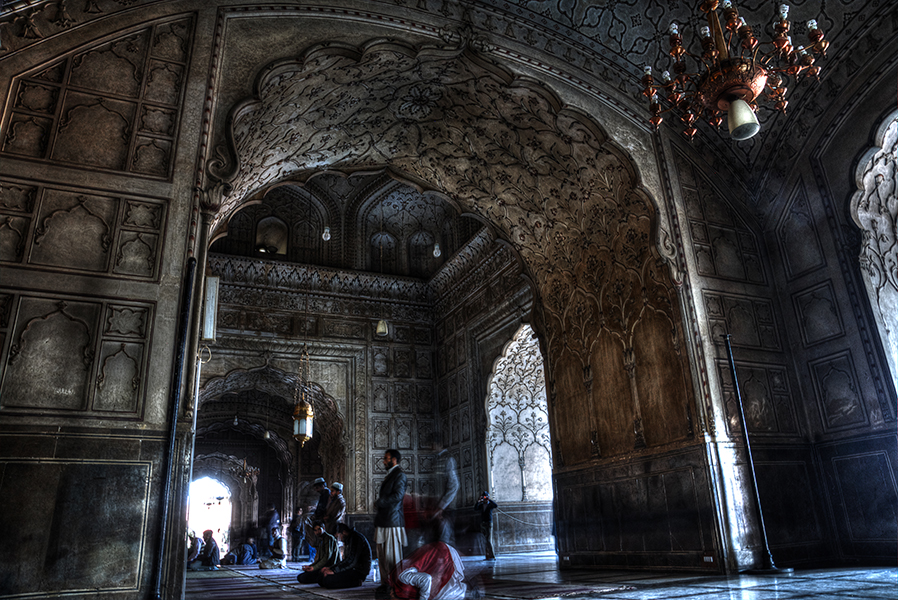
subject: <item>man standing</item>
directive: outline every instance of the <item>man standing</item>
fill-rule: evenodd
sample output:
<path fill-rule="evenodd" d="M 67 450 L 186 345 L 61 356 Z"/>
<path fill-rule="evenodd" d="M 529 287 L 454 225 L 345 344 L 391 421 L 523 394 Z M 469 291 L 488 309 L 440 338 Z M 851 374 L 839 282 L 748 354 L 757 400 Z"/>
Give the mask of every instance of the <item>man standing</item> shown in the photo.
<path fill-rule="evenodd" d="M 474 510 L 480 512 L 481 518 L 480 528 L 485 540 L 485 556 L 486 560 L 494 560 L 495 556 L 491 540 L 492 511 L 497 508 L 497 504 L 489 498 L 488 491 L 484 491 L 478 501 L 474 506 Z"/>
<path fill-rule="evenodd" d="M 387 449 L 383 458 L 383 464 L 387 471 L 386 477 L 381 485 L 375 504 L 376 513 L 374 520 L 378 562 L 382 585 L 377 590 L 382 593 L 390 591 L 389 575 L 402 556 L 402 548 L 408 544 L 407 539 L 402 504 L 407 485 L 407 478 L 399 465 L 402 456 L 398 450 Z"/>
<path fill-rule="evenodd" d="M 361 586 L 367 577 L 371 569 L 372 557 L 370 546 L 364 536 L 344 523 L 339 523 L 337 530 L 337 537 L 343 544 L 343 558 L 332 568 L 325 567 L 321 571 L 320 586 L 329 589 L 340 589 Z"/>
<path fill-rule="evenodd" d="M 330 490 L 328 489 L 324 478 L 318 477 L 312 483 L 312 491 L 319 497 L 313 514 L 314 521 L 323 521 L 326 511 L 330 495 Z"/>
<path fill-rule="evenodd" d="M 332 535 L 336 535 L 338 525 L 344 521 L 346 510 L 346 503 L 342 494 L 343 486 L 339 481 L 331 484 L 330 496 L 323 520 L 326 531 Z"/>
<path fill-rule="evenodd" d="M 280 516 L 274 503 L 270 503 L 266 512 L 261 519 L 261 530 L 260 535 L 262 547 L 261 551 L 264 557 L 270 556 L 270 545 L 272 540 L 270 533 L 272 529 L 280 527 Z"/>
<path fill-rule="evenodd" d="M 315 561 L 302 567 L 303 573 L 299 574 L 297 578 L 298 582 L 302 584 L 317 583 L 320 581 L 322 568 L 331 568 L 336 564 L 339 557 L 337 549 L 337 540 L 323 529 L 320 523 L 316 523 L 314 527 L 314 532 L 317 539 Z"/>
<path fill-rule="evenodd" d="M 290 523 L 290 531 L 292 544 L 291 557 L 294 562 L 298 561 L 301 554 L 305 533 L 304 529 L 303 508 L 300 506 L 296 507 L 294 516 Z"/>
<path fill-rule="evenodd" d="M 438 492 L 439 496 L 431 518 L 436 535 L 436 539 L 450 545 L 454 543 L 453 521 L 448 511 L 451 509 L 460 486 L 456 461 L 442 445 L 441 440 L 433 443 L 433 450 L 437 452 L 436 461 Z"/>

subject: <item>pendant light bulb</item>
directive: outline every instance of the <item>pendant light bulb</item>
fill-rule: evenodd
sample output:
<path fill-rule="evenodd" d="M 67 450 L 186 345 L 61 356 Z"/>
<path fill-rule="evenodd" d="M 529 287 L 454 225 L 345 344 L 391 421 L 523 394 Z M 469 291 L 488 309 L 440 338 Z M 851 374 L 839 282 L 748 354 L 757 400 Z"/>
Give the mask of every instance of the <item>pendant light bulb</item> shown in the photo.
<path fill-rule="evenodd" d="M 388 335 L 388 324 L 384 319 L 380 319 L 377 324 L 375 332 L 377 336 L 382 337 Z"/>
<path fill-rule="evenodd" d="M 323 241 L 327 242 L 331 239 L 331 235 L 330 228 L 326 226 L 323 231 L 322 236 Z"/>
<path fill-rule="evenodd" d="M 233 419 L 233 424 L 234 426 L 238 426 L 238 418 L 236 414 L 235 413 L 234 421 Z"/>
<path fill-rule="evenodd" d="M 433 255 L 436 259 L 437 258 L 441 256 L 441 251 L 439 243 L 435 243 L 433 249 Z"/>
<path fill-rule="evenodd" d="M 749 104 L 741 99 L 736 99 L 731 102 L 727 115 L 728 126 L 731 136 L 734 140 L 740 141 L 748 139 L 754 136 L 761 129 L 756 115 Z"/>

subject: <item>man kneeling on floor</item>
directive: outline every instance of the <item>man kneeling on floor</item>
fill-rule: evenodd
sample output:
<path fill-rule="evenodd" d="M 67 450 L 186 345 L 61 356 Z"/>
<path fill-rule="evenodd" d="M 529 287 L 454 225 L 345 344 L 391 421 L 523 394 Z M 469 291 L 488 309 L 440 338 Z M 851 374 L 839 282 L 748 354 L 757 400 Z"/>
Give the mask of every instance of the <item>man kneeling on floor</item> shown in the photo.
<path fill-rule="evenodd" d="M 340 523 L 337 527 L 337 537 L 343 544 L 343 558 L 332 567 L 325 567 L 320 570 L 318 582 L 321 587 L 332 589 L 341 589 L 361 586 L 366 579 L 371 569 L 372 557 L 370 546 L 366 538 L 361 534 L 344 523 Z"/>
<path fill-rule="evenodd" d="M 286 568 L 286 539 L 281 535 L 280 526 L 270 528 L 270 540 L 269 544 L 270 554 L 270 558 L 259 561 L 260 569 L 281 569 Z"/>
<path fill-rule="evenodd" d="M 320 522 L 316 522 L 314 526 L 314 532 L 317 539 L 316 546 L 315 561 L 308 565 L 302 567 L 303 572 L 296 578 L 300 584 L 318 583 L 322 575 L 321 571 L 326 568 L 331 569 L 335 566 L 339 558 L 337 540 L 331 535 L 326 532 Z"/>
<path fill-rule="evenodd" d="M 462 562 L 456 550 L 443 542 L 435 542 L 422 547 L 396 565 L 388 578 L 394 598 L 403 599 L 436 600 L 465 600 L 466 587 Z"/>

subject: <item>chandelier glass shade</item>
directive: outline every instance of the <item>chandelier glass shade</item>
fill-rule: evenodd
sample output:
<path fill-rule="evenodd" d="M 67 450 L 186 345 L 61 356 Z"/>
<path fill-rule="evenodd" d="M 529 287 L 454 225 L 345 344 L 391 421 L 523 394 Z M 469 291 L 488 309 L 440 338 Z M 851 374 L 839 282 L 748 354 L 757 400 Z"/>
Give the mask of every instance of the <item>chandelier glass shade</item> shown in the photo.
<path fill-rule="evenodd" d="M 314 412 L 306 397 L 306 391 L 308 386 L 309 364 L 309 356 L 305 345 L 301 354 L 299 373 L 294 391 L 293 430 L 293 436 L 302 446 L 313 437 Z"/>
<path fill-rule="evenodd" d="M 670 24 L 669 35 L 671 69 L 663 71 L 658 82 L 653 75 L 651 66 L 646 66 L 642 77 L 643 93 L 650 101 L 650 123 L 656 130 L 663 120 L 662 113 L 676 109 L 681 115 L 685 136 L 691 140 L 696 132 L 695 122 L 702 118 L 717 128 L 722 124 L 725 113 L 732 138 L 739 140 L 748 139 L 760 130 L 756 114 L 761 101 L 770 102 L 774 110 L 785 113 L 787 87 L 805 75 L 819 78 L 820 68 L 814 63 L 819 56 L 824 56 L 829 44 L 815 19 L 807 22 L 807 45 L 795 45 L 790 34 L 792 26 L 788 19 L 789 5 L 780 5 L 778 17 L 772 23 L 773 37 L 770 42 L 761 43 L 730 0 L 703 0 L 699 6 L 709 24 L 700 29 L 701 54 L 687 51 L 677 23 Z"/>

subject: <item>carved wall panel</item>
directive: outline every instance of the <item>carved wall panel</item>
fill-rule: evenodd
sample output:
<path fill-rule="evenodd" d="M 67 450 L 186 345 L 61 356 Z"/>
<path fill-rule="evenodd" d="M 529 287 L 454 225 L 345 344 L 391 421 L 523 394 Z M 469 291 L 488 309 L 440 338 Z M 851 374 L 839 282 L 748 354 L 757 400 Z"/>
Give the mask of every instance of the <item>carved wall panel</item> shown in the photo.
<path fill-rule="evenodd" d="M 860 259 L 860 264 L 866 289 L 879 331 L 879 337 L 883 345 L 895 387 L 898 387 L 898 327 L 895 316 L 898 312 L 898 157 L 898 116 L 893 115 L 880 126 L 876 136 L 876 147 L 868 152 L 857 169 L 856 176 L 859 188 L 852 199 L 850 208 L 852 218 L 861 228 L 863 238 Z"/>
<path fill-rule="evenodd" d="M 162 247 L 161 240 L 168 207 L 163 202 L 145 198 L 117 198 L 47 187 L 39 187 L 3 181 L 0 185 L 0 261 L 46 269 L 89 272 L 106 275 L 151 279 L 158 276 Z"/>
<path fill-rule="evenodd" d="M 232 134 L 239 162 L 210 164 L 211 175 L 227 180 L 232 191 L 223 201 L 220 221 L 228 217 L 248 194 L 306 169 L 312 147 L 319 166 L 323 161 L 335 167 L 387 163 L 422 181 L 436 183 L 460 205 L 490 221 L 519 251 L 545 299 L 544 318 L 550 359 L 568 344 L 582 365 L 589 359 L 591 346 L 602 328 L 609 330 L 629 354 L 635 346 L 658 347 L 644 337 L 650 329 L 637 329 L 645 307 L 667 314 L 681 341 L 678 299 L 652 241 L 653 206 L 637 187 L 631 165 L 594 125 L 578 114 L 558 109 L 549 93 L 535 87 L 510 84 L 510 75 L 470 54 L 420 54 L 374 45 L 357 54 L 322 49 L 305 60 L 282 64 L 268 72 L 258 88 L 259 97 L 245 104 L 234 119 Z M 718 262 L 729 269 L 731 255 L 737 257 L 750 279 L 762 279 L 750 259 L 758 255 L 752 239 L 733 230 L 729 238 L 721 234 L 721 249 L 731 238 L 738 248 L 719 250 Z M 645 390 L 667 388 L 653 371 L 638 372 Z M 445 366 L 462 364 L 467 358 L 464 346 L 453 344 Z M 421 82 L 420 72 L 435 69 L 440 79 Z M 316 123 L 298 136 L 289 123 Z M 484 132 L 474 137 L 456 135 L 468 129 Z M 333 93 L 324 99 L 317 90 L 330 87 Z M 525 157 L 514 151 L 521 147 L 533 147 Z M 664 357 L 681 367 L 679 356 Z M 330 131 L 324 142 L 316 131 Z M 562 334 L 578 330 L 578 339 Z M 354 99 L 365 88 L 364 102 Z M 678 395 L 689 395 L 688 384 Z M 559 388 L 566 398 L 571 391 Z M 402 112 L 413 105 L 414 113 Z"/>
<path fill-rule="evenodd" d="M 844 330 L 842 320 L 831 282 L 828 281 L 793 295 L 793 302 L 800 327 L 803 342 L 806 347 L 844 335 Z"/>
<path fill-rule="evenodd" d="M 736 370 L 741 393 L 747 428 L 750 434 L 761 433 L 799 434 L 796 414 L 795 401 L 789 387 L 786 367 L 774 365 L 754 364 L 740 361 L 736 363 Z M 741 426 L 739 420 L 739 407 L 734 388 L 729 364 L 721 360 L 718 364 L 718 372 L 722 385 L 727 418 L 727 428 L 730 434 L 741 435 Z"/>
<path fill-rule="evenodd" d="M 60 593 L 82 593 L 86 589 L 102 594 L 137 593 L 148 567 L 142 551 L 147 541 L 153 463 L 147 461 L 107 460 L 72 461 L 46 458 L 42 460 L 4 460 L 0 465 L 4 476 L 0 482 L 0 526 L 9 539 L 22 540 L 17 549 L 0 550 L 4 564 L 18 564 L 17 577 L 4 578 L 3 595 L 20 596 L 34 595 L 34 581 Z M 45 559 L 22 563 L 19 559 L 22 552 Z M 98 502 L 103 502 L 103 510 L 95 510 Z M 127 489 L 127 497 L 115 495 Z"/>
<path fill-rule="evenodd" d="M 152 305 L 136 303 L 126 304 L 113 301 L 90 302 L 23 296 L 14 299 L 6 295 L 8 306 L 16 305 L 16 319 L 10 328 L 11 342 L 0 389 L 3 409 L 30 412 L 37 410 L 62 413 L 80 417 L 89 414 L 113 414 L 135 418 L 141 413 L 147 355 L 153 311 Z"/>
<path fill-rule="evenodd" d="M 809 366 L 816 393 L 817 403 L 826 430 L 837 430 L 869 424 L 869 419 L 857 379 L 855 368 L 850 354 L 846 352 L 811 362 Z"/>
<path fill-rule="evenodd" d="M 763 298 L 709 292 L 705 291 L 703 295 L 713 340 L 718 341 L 723 334 L 729 333 L 732 337 L 732 346 L 770 350 L 781 350 L 780 336 L 774 317 L 775 312 L 771 301 Z"/>
<path fill-rule="evenodd" d="M 13 109 L 7 113 L 1 152 L 29 158 L 165 178 L 171 177 L 178 120 L 185 88 L 186 66 L 190 53 L 190 43 L 193 24 L 189 17 L 161 22 L 115 39 L 80 50 L 49 66 L 44 66 L 16 78 L 13 84 Z"/>
<path fill-rule="evenodd" d="M 704 276 L 741 282 L 761 284 L 766 283 L 767 278 L 763 268 L 758 242 L 755 235 L 729 207 L 726 200 L 715 190 L 706 176 L 698 171 L 684 156 L 676 152 L 675 157 L 688 219 L 688 230 L 692 238 L 694 257 L 699 274 Z"/>
<path fill-rule="evenodd" d="M 789 278 L 793 279 L 825 266 L 826 262 L 817 230 L 816 222 L 807 197 L 807 193 L 802 183 L 796 190 L 781 218 L 776 230 L 780 250 Z"/>

